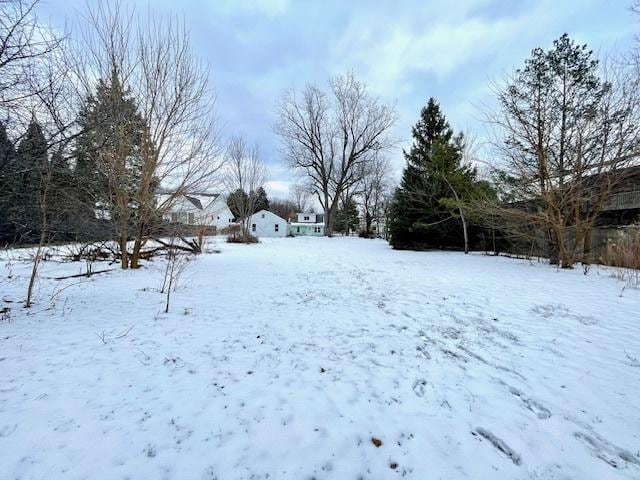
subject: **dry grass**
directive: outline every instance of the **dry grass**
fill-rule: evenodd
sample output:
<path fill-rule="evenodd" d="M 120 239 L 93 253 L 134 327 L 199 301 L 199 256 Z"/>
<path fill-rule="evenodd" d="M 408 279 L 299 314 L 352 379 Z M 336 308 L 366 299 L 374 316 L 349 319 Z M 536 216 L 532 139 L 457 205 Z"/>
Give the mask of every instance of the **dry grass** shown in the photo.
<path fill-rule="evenodd" d="M 619 279 L 626 282 L 629 287 L 640 287 L 640 229 L 631 234 L 627 232 L 621 232 L 615 240 L 611 241 L 607 244 L 606 250 L 601 260 L 603 264 L 616 267 L 614 276 Z"/>

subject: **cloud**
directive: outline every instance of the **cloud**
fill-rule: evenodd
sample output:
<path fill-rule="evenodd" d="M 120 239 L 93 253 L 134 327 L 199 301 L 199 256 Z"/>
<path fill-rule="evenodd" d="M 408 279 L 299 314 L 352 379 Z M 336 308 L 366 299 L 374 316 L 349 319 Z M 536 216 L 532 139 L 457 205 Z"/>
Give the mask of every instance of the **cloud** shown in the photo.
<path fill-rule="evenodd" d="M 216 5 L 222 12 L 234 14 L 242 14 L 244 13 L 266 15 L 270 17 L 275 17 L 283 15 L 286 13 L 290 5 L 290 0 L 217 0 Z"/>

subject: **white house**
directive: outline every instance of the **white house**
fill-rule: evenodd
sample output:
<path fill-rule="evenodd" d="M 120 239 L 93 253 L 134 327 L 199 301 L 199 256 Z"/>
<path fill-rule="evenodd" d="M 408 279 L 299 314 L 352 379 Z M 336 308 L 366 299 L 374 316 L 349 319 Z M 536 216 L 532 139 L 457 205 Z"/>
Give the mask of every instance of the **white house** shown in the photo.
<path fill-rule="evenodd" d="M 324 215 L 316 213 L 297 213 L 297 221 L 289 223 L 289 234 L 293 236 L 323 236 L 325 231 L 324 222 Z"/>
<path fill-rule="evenodd" d="M 262 210 L 249 217 L 249 232 L 253 235 L 259 237 L 287 237 L 287 221 L 275 214 L 266 210 Z"/>
<path fill-rule="evenodd" d="M 215 226 L 218 231 L 233 224 L 233 215 L 226 203 L 226 199 L 221 194 L 203 193 L 182 195 L 177 198 L 172 199 L 172 194 L 164 194 L 159 196 L 158 202 L 161 206 L 163 202 L 171 200 L 172 204 L 168 211 L 163 215 L 163 220 L 170 222 L 192 225 L 207 226 Z"/>

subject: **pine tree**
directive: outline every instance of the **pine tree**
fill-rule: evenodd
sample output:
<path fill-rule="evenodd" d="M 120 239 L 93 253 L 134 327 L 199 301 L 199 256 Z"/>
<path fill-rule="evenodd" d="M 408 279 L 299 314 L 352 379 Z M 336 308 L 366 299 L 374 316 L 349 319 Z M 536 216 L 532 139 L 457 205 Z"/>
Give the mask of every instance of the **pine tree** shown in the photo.
<path fill-rule="evenodd" d="M 335 228 L 338 233 L 348 234 L 353 231 L 357 230 L 360 222 L 358 209 L 358 205 L 352 197 L 345 202 L 341 202 L 336 214 L 335 221 Z"/>
<path fill-rule="evenodd" d="M 228 195 L 227 200 L 227 204 L 235 219 L 240 219 L 242 216 L 242 212 L 246 211 L 245 207 L 249 201 L 248 195 L 242 189 L 238 189 Z"/>
<path fill-rule="evenodd" d="M 259 187 L 255 193 L 254 209 L 254 213 L 263 210 L 269 210 L 270 204 L 267 194 L 263 187 Z"/>
<path fill-rule="evenodd" d="M 453 212 L 455 206 L 450 202 L 455 195 L 452 189 L 453 183 L 459 189 L 475 178 L 475 170 L 462 166 L 463 135 L 455 135 L 435 99 L 431 98 L 422 110 L 420 119 L 412 129 L 413 143 L 409 151 L 404 153 L 407 162 L 400 185 L 397 189 L 390 206 L 389 223 L 390 242 L 394 248 L 427 248 L 458 247 L 462 246 L 461 226 Z"/>
<path fill-rule="evenodd" d="M 5 125 L 0 121 L 0 241 L 7 241 L 13 233 L 9 219 L 9 208 L 12 204 L 15 190 L 16 179 L 15 170 L 16 166 L 15 162 L 16 156 L 14 147 L 7 135 Z"/>
<path fill-rule="evenodd" d="M 101 204 L 106 209 L 118 232 L 118 241 L 122 246 L 126 245 L 129 232 L 135 222 L 135 213 L 140 206 L 136 204 L 141 183 L 142 169 L 141 148 L 151 143 L 148 138 L 148 129 L 146 123 L 140 114 L 134 96 L 120 84 L 118 73 L 114 70 L 109 80 L 99 79 L 95 94 L 88 97 L 79 114 L 79 124 L 82 130 L 76 141 L 74 179 L 77 186 L 80 209 L 80 231 L 90 231 L 96 228 L 96 204 Z M 122 265 L 125 269 L 126 252 L 123 252 Z"/>
<path fill-rule="evenodd" d="M 35 239 L 40 234 L 41 222 L 41 207 L 46 200 L 44 197 L 46 193 L 48 166 L 48 149 L 46 140 L 40 125 L 34 118 L 29 125 L 27 131 L 18 146 L 16 154 L 16 166 L 15 173 L 17 178 L 15 195 L 9 208 L 9 217 L 21 239 L 27 241 Z"/>
<path fill-rule="evenodd" d="M 56 240 L 69 240 L 78 238 L 78 232 L 74 230 L 77 225 L 74 218 L 77 214 L 77 190 L 75 185 L 72 171 L 66 158 L 59 151 L 52 154 L 50 165 L 50 173 L 46 207 L 48 211 L 49 221 L 49 227 Z"/>

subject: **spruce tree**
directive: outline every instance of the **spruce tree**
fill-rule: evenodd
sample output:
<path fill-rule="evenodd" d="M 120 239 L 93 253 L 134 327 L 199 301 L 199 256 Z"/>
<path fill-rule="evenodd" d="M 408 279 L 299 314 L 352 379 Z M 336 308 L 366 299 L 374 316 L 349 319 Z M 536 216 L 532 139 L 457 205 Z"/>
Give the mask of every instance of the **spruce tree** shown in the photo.
<path fill-rule="evenodd" d="M 416 249 L 429 248 L 462 247 L 463 241 L 461 225 L 456 219 L 450 199 L 454 196 L 452 190 L 452 182 L 459 186 L 463 183 L 462 179 L 472 180 L 475 176 L 475 171 L 462 166 L 463 135 L 455 135 L 435 99 L 430 98 L 426 106 L 422 109 L 420 119 L 412 129 L 413 141 L 411 148 L 403 153 L 407 162 L 400 185 L 396 191 L 390 207 L 389 224 L 390 242 L 395 249 L 412 248 Z"/>
<path fill-rule="evenodd" d="M 341 202 L 336 214 L 335 221 L 335 228 L 337 232 L 348 234 L 352 231 L 356 231 L 360 223 L 358 208 L 357 204 L 352 197 L 345 202 Z"/>
<path fill-rule="evenodd" d="M 140 114 L 134 96 L 120 84 L 117 72 L 113 71 L 110 80 L 100 79 L 97 84 L 95 94 L 88 97 L 79 114 L 79 122 L 81 133 L 76 140 L 74 178 L 80 207 L 78 221 L 82 223 L 77 227 L 82 231 L 89 233 L 96 229 L 96 203 L 109 210 L 110 218 L 120 225 L 121 231 L 134 220 L 130 218 L 136 210 L 134 203 L 139 189 L 141 177 L 141 144 L 148 141 L 146 123 Z M 121 198 L 117 201 L 113 198 L 114 192 L 118 192 Z M 121 197 L 128 197 L 129 201 L 123 202 Z"/>
<path fill-rule="evenodd" d="M 1 121 L 0 124 L 0 241 L 7 241 L 12 234 L 13 230 L 9 220 L 9 208 L 12 204 L 17 180 L 15 173 L 16 164 L 15 163 L 15 150 L 13 144 L 8 137 L 5 126 Z"/>
<path fill-rule="evenodd" d="M 17 178 L 15 195 L 9 208 L 9 217 L 22 241 L 32 241 L 40 234 L 41 222 L 41 208 L 46 199 L 48 164 L 48 149 L 46 140 L 40 125 L 34 118 L 30 123 L 26 132 L 19 144 L 16 154 L 16 166 L 15 173 Z"/>
<path fill-rule="evenodd" d="M 77 189 L 74 183 L 73 174 L 67 160 L 62 153 L 58 151 L 52 154 L 50 164 L 50 173 L 46 207 L 48 212 L 48 219 L 50 231 L 56 240 L 70 240 L 78 238 L 78 232 L 74 229 L 77 225 L 75 218 L 77 214 L 78 201 L 77 196 Z"/>
<path fill-rule="evenodd" d="M 263 187 L 259 187 L 255 192 L 254 211 L 253 213 L 263 210 L 269 210 L 270 204 L 267 194 Z"/>
<path fill-rule="evenodd" d="M 246 212 L 249 199 L 245 191 L 238 189 L 228 195 L 227 200 L 227 204 L 235 219 L 241 219 L 242 215 L 242 212 Z"/>

